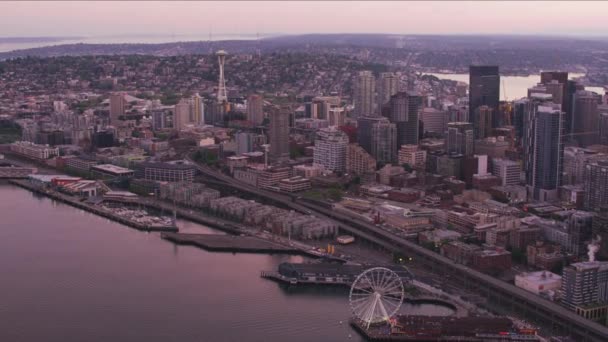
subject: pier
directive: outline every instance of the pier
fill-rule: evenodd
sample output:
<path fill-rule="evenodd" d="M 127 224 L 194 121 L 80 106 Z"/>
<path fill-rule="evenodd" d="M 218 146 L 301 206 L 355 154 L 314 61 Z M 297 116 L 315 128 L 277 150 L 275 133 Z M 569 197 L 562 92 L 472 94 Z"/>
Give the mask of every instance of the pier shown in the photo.
<path fill-rule="evenodd" d="M 240 236 L 209 234 L 195 234 L 173 233 L 162 233 L 161 236 L 164 239 L 180 245 L 191 245 L 211 251 L 228 252 L 257 253 L 286 254 L 301 254 L 301 251 L 298 249 L 250 236 Z"/>
<path fill-rule="evenodd" d="M 165 225 L 147 224 L 135 221 L 131 219 L 124 217 L 118 215 L 112 211 L 108 211 L 94 205 L 89 204 L 71 196 L 56 192 L 38 188 L 27 181 L 22 180 L 10 179 L 10 183 L 61 202 L 68 204 L 72 206 L 112 220 L 131 227 L 141 231 L 154 232 L 152 231 L 169 232 L 177 232 L 178 228 L 173 225 Z"/>

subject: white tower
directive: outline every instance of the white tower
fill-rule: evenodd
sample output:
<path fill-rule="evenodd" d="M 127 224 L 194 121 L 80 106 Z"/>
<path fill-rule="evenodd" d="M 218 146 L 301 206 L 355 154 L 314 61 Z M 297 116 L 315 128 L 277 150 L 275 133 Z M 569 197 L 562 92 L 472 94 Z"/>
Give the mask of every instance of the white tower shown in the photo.
<path fill-rule="evenodd" d="M 219 103 L 226 102 L 227 100 L 227 94 L 224 75 L 224 69 L 225 57 L 227 54 L 225 50 L 220 50 L 215 53 L 218 57 L 219 71 L 219 82 L 218 86 L 217 99 Z"/>

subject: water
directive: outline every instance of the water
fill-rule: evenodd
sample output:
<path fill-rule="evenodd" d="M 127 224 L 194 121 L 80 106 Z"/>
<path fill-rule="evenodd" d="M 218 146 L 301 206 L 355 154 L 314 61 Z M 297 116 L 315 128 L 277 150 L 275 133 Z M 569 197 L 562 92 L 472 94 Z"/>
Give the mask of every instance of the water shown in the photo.
<path fill-rule="evenodd" d="M 501 76 L 500 100 L 505 100 L 505 92 L 503 89 L 503 84 L 506 89 L 506 98 L 509 100 L 516 100 L 527 96 L 527 89 L 534 86 L 540 82 L 540 75 L 518 76 Z M 432 73 L 425 73 L 431 75 L 432 75 L 441 79 L 446 79 L 468 83 L 469 81 L 469 74 L 454 74 Z M 586 87 L 586 90 L 593 91 L 602 95 L 606 92 L 603 87 Z M 569 73 L 569 78 L 572 79 L 585 76 L 583 73 Z"/>
<path fill-rule="evenodd" d="M 248 254 L 211 253 L 192 247 L 180 247 L 160 239 L 157 233 L 144 233 L 10 185 L 0 184 L 0 293 L 0 341 L 218 341 L 363 341 L 348 325 L 349 312 L 346 289 L 324 288 L 289 289 L 259 276 L 261 270 L 274 270 L 281 261 L 302 261 L 301 257 Z M 404 305 L 403 312 L 414 314 L 449 314 L 451 309 L 426 304 L 422 305 Z M 180 225 L 189 232 L 217 233 L 212 229 L 192 223 L 180 221 Z"/>
<path fill-rule="evenodd" d="M 46 41 L 39 41 L 0 43 L 0 52 L 6 52 L 14 50 L 26 49 L 57 45 L 82 43 L 91 44 L 121 44 L 126 43 L 149 44 L 167 43 L 171 42 L 202 41 L 207 41 L 211 38 L 206 34 L 199 35 L 174 35 L 162 36 L 150 35 L 128 36 L 99 36 L 72 38 L 62 38 L 52 42 Z M 229 40 L 249 40 L 258 39 L 257 35 L 215 35 L 211 37 L 212 41 Z"/>

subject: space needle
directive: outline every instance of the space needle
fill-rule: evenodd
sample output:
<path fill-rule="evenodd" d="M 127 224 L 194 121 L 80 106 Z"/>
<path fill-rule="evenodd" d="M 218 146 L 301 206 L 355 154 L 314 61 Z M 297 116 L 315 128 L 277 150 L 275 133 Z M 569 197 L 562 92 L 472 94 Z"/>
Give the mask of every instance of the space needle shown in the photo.
<path fill-rule="evenodd" d="M 225 59 L 227 52 L 223 50 L 218 50 L 216 54 L 218 58 L 219 70 L 219 80 L 217 96 L 217 101 L 220 103 L 227 102 L 227 92 L 225 83 L 224 72 L 224 67 Z"/>

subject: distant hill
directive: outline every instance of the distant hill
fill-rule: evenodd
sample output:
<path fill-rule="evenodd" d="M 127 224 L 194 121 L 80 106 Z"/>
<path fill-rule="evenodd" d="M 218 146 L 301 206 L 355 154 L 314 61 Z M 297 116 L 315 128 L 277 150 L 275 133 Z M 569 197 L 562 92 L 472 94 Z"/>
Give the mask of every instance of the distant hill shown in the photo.
<path fill-rule="evenodd" d="M 317 48 L 374 48 L 425 51 L 500 50 L 509 49 L 580 52 L 596 50 L 608 51 L 608 41 L 604 39 L 589 39 L 564 37 L 485 35 L 460 35 L 456 36 L 426 35 L 362 34 L 309 34 L 305 35 L 290 35 L 258 40 L 190 41 L 153 44 L 64 44 L 6 52 L 0 53 L 0 60 L 28 56 L 47 57 L 60 56 L 144 54 L 158 56 L 168 56 L 188 54 L 205 54 L 222 48 L 232 53 L 251 53 L 260 50 L 264 52 L 287 51 L 299 51 L 304 52 Z"/>

